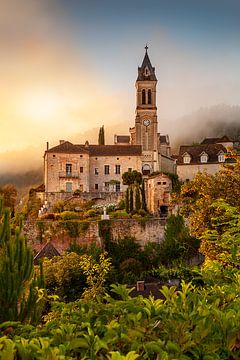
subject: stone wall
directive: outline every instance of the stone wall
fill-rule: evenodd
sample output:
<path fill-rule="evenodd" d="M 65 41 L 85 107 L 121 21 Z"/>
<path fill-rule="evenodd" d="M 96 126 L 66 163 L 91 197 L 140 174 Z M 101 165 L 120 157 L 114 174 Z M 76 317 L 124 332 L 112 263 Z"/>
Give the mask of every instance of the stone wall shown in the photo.
<path fill-rule="evenodd" d="M 89 244 L 95 241 L 99 246 L 103 246 L 103 240 L 99 235 L 99 225 L 100 221 L 75 221 L 77 220 L 67 221 L 37 220 L 35 221 L 25 222 L 24 230 L 28 243 L 36 253 L 42 249 L 46 242 L 50 241 L 60 253 L 64 252 L 73 241 L 80 245 Z M 125 236 L 134 236 L 141 246 L 143 246 L 150 241 L 158 243 L 163 239 L 165 220 L 157 218 L 153 218 L 148 220 L 142 219 L 118 219 L 110 220 L 111 232 L 112 238 L 115 239 L 121 238 Z"/>

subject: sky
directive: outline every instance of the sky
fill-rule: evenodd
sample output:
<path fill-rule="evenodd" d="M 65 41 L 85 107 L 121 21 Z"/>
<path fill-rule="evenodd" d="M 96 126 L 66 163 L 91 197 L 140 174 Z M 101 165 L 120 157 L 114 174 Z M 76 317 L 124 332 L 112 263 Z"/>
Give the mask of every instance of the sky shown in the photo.
<path fill-rule="evenodd" d="M 179 118 L 203 107 L 208 107 L 218 104 L 240 105 L 240 0 L 127 0 L 0 0 L 0 143 L 0 151 L 6 160 L 13 154 L 38 151 L 44 152 L 46 140 L 52 146 L 56 145 L 59 139 L 82 142 L 84 137 L 88 136 L 90 141 L 96 141 L 99 127 L 104 124 L 107 134 L 120 133 L 127 134 L 129 126 L 134 126 L 135 108 L 135 83 L 137 75 L 137 67 L 141 65 L 144 55 L 146 42 L 149 47 L 148 53 L 158 79 L 157 95 L 159 131 L 175 135 L 183 125 Z"/>

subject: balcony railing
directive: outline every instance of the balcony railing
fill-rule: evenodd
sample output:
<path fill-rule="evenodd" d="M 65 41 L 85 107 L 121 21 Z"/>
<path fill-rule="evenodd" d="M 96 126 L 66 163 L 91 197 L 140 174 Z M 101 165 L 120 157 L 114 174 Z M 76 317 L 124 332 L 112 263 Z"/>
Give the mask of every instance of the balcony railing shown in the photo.
<path fill-rule="evenodd" d="M 59 178 L 79 178 L 79 173 L 77 171 L 73 172 L 71 172 L 61 171 L 63 172 L 59 172 Z"/>

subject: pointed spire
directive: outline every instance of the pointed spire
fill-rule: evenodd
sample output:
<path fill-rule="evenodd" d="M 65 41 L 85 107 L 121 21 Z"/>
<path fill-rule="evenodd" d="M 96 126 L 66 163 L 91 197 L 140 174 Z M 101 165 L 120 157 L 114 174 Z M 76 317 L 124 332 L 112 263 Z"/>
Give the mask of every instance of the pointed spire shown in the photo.
<path fill-rule="evenodd" d="M 137 81 L 150 80 L 157 81 L 157 79 L 155 73 L 155 69 L 156 68 L 152 67 L 148 54 L 148 47 L 146 43 L 145 50 L 145 54 L 141 67 L 138 67 L 138 76 Z"/>

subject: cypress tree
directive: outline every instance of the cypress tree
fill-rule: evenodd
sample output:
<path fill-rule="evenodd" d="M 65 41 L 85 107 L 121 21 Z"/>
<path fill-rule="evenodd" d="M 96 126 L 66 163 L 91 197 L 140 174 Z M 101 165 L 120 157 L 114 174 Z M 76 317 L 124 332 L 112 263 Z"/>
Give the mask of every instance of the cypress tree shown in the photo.
<path fill-rule="evenodd" d="M 41 315 L 41 310 L 39 313 L 39 307 L 40 303 L 37 303 L 37 294 L 36 287 L 40 288 L 44 287 L 44 280 L 42 272 L 40 270 L 40 275 L 33 278 L 33 254 L 31 248 L 27 246 L 26 242 L 19 228 L 15 229 L 15 234 L 11 236 L 10 221 L 10 213 L 9 209 L 4 209 L 0 225 L 0 309 L 0 323 L 6 321 L 32 321 L 36 323 Z"/>
<path fill-rule="evenodd" d="M 100 145 L 105 145 L 105 137 L 104 130 L 104 126 L 102 126 L 102 128 L 101 126 L 99 130 L 98 143 Z"/>
<path fill-rule="evenodd" d="M 133 190 L 131 186 L 130 190 L 129 203 L 129 212 L 131 213 L 133 210 L 134 203 L 133 200 Z"/>
<path fill-rule="evenodd" d="M 125 195 L 125 208 L 127 213 L 131 212 L 129 210 L 129 188 L 127 188 Z"/>
<path fill-rule="evenodd" d="M 141 207 L 141 203 L 140 192 L 139 185 L 136 185 L 135 196 L 135 208 L 138 212 L 139 211 Z"/>
<path fill-rule="evenodd" d="M 141 193 L 142 195 L 142 209 L 146 211 L 147 211 L 146 201 L 145 192 L 145 187 L 144 178 L 142 181 Z"/>

